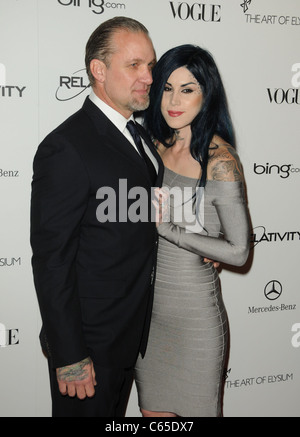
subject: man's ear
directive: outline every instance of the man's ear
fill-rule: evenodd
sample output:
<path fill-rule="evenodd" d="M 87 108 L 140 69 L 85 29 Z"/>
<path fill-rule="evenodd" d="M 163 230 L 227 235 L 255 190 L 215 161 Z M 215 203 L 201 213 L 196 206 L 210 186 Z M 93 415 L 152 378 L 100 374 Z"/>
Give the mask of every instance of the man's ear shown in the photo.
<path fill-rule="evenodd" d="M 93 59 L 90 63 L 90 70 L 95 79 L 96 80 L 102 83 L 105 81 L 106 75 L 106 70 L 107 68 L 105 64 L 101 61 L 97 59 Z"/>

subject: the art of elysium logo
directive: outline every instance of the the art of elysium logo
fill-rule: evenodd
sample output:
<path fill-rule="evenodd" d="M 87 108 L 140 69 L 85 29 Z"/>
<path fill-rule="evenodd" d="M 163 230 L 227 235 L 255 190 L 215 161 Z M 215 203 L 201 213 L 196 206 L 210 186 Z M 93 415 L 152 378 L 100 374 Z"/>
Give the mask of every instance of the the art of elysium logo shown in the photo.
<path fill-rule="evenodd" d="M 244 13 L 246 13 L 247 12 L 252 1 L 253 0 L 244 0 L 242 4 L 240 5 L 243 9 Z"/>
<path fill-rule="evenodd" d="M 227 370 L 225 385 L 226 389 L 245 388 L 251 387 L 257 385 L 272 384 L 277 383 L 292 382 L 294 378 L 293 373 L 280 373 L 274 374 L 253 376 L 253 375 L 249 376 L 249 375 L 233 379 L 234 377 L 233 373 L 231 368 Z M 228 377 L 231 376 L 231 379 Z"/>
<path fill-rule="evenodd" d="M 4 324 L 0 323 L 0 348 L 17 345 L 19 344 L 19 330 L 17 329 L 7 329 Z"/>
<path fill-rule="evenodd" d="M 75 98 L 81 94 L 90 87 L 87 77 L 85 68 L 80 70 L 76 71 L 70 75 L 64 75 L 60 76 L 59 81 L 59 85 L 56 91 L 55 95 L 57 100 L 62 101 L 67 101 Z"/>
<path fill-rule="evenodd" d="M 263 25 L 281 25 L 286 26 L 290 25 L 295 26 L 300 25 L 300 16 L 280 15 L 273 14 L 271 10 L 268 14 L 263 14 L 259 13 L 258 7 L 260 2 L 256 2 L 253 0 L 245 0 L 239 5 L 242 7 L 246 21 L 246 23 L 256 25 L 254 24 Z"/>
<path fill-rule="evenodd" d="M 21 261 L 21 257 L 17 258 L 11 257 L 12 258 L 7 258 L 7 257 L 5 258 L 0 258 L 0 268 L 3 267 L 10 267 L 21 266 L 22 262 Z"/>
<path fill-rule="evenodd" d="M 63 6 L 79 7 L 87 7 L 94 13 L 99 15 L 104 13 L 106 9 L 115 11 L 116 10 L 125 10 L 127 6 L 123 3 L 106 1 L 104 0 L 57 0 L 59 4 Z"/>

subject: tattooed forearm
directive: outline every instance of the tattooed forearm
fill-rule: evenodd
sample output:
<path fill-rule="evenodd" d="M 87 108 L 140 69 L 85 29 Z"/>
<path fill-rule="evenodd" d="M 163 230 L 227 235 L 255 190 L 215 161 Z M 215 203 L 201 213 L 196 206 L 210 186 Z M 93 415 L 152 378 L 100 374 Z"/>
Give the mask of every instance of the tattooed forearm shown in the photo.
<path fill-rule="evenodd" d="M 81 381 L 87 378 L 89 374 L 87 369 L 86 366 L 92 363 L 90 358 L 87 358 L 75 364 L 60 368 L 57 369 L 57 376 L 59 381 L 67 383 L 70 382 L 77 381 Z"/>

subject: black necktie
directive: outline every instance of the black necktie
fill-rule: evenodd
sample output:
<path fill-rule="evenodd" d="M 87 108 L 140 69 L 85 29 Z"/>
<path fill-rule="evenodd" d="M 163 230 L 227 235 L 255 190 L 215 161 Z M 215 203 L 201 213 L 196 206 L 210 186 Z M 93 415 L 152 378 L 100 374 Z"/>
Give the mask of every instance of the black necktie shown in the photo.
<path fill-rule="evenodd" d="M 157 174 L 153 164 L 151 160 L 146 153 L 143 146 L 138 130 L 134 122 L 130 120 L 127 124 L 127 128 L 132 136 L 135 143 L 148 169 L 149 175 L 153 186 L 156 180 Z"/>

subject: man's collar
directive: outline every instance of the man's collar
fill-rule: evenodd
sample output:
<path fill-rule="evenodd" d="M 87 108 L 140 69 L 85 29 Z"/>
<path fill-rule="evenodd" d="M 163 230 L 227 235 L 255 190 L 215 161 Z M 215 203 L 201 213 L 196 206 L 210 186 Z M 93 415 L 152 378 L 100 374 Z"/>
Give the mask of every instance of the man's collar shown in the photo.
<path fill-rule="evenodd" d="M 103 101 L 97 96 L 93 90 L 92 90 L 90 95 L 89 97 L 92 102 L 103 112 L 116 127 L 123 133 L 126 127 L 126 125 L 129 120 L 134 120 L 133 114 L 129 119 L 127 119 L 121 114 Z"/>

